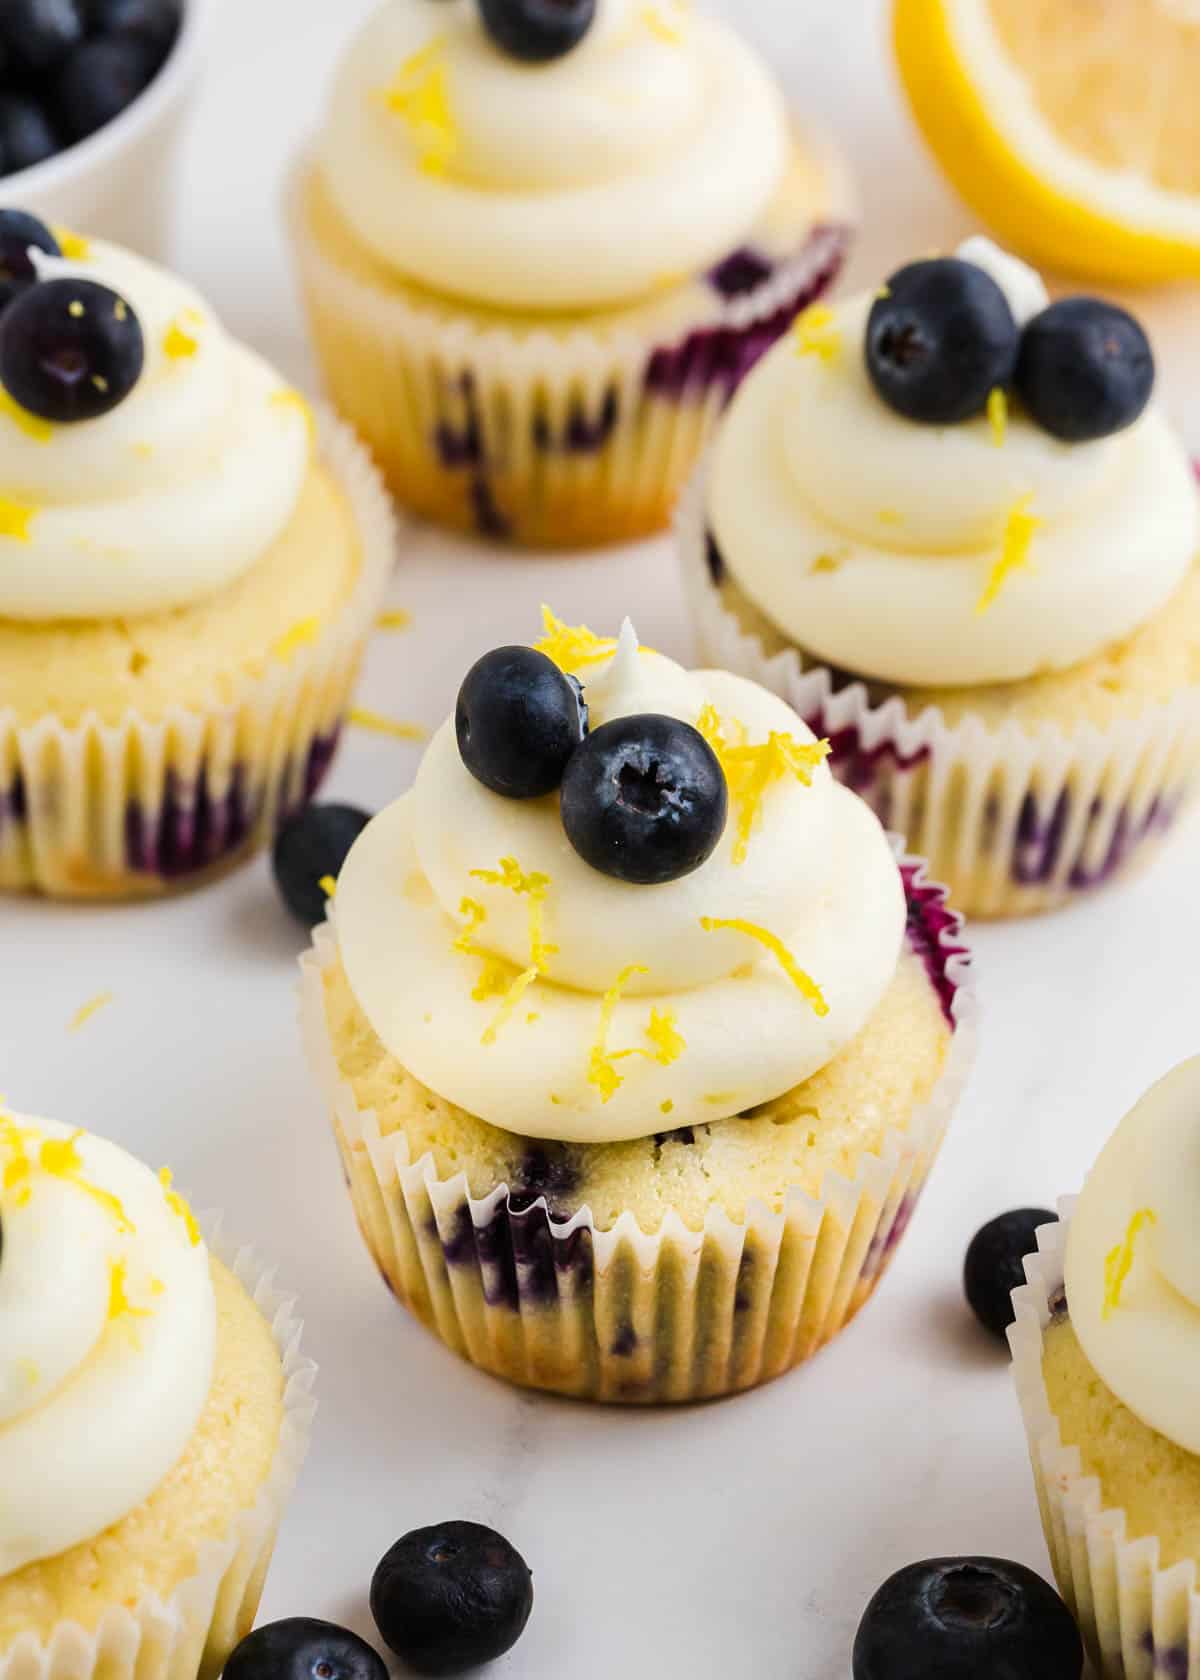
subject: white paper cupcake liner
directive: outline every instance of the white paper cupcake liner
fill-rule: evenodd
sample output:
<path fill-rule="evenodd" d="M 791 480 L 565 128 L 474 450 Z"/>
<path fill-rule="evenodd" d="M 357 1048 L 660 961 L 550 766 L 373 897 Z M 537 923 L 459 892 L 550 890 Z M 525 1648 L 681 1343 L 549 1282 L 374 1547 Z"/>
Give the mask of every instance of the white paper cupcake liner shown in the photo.
<path fill-rule="evenodd" d="M 725 301 L 714 293 L 680 322 L 632 321 L 628 311 L 595 325 L 583 323 L 559 330 L 514 326 L 419 290 L 388 286 L 328 255 L 313 227 L 310 205 L 312 157 L 301 157 L 292 170 L 286 198 L 287 222 L 318 357 L 331 398 L 369 444 L 401 504 L 436 523 L 530 546 L 579 546 L 634 538 L 667 528 L 675 501 L 732 391 L 754 359 L 838 276 L 849 245 L 849 192 L 841 166 L 822 141 L 804 140 L 824 161 L 835 211 L 770 278 L 746 294 Z"/>
<path fill-rule="evenodd" d="M 23 1635 L 0 1654 L 0 1680 L 216 1680 L 228 1656 L 252 1626 L 282 1515 L 308 1450 L 316 1408 L 313 1390 L 318 1367 L 300 1352 L 303 1321 L 296 1316 L 296 1299 L 277 1290 L 273 1273 L 253 1251 L 222 1238 L 219 1219 L 207 1215 L 200 1220 L 210 1249 L 241 1283 L 271 1327 L 282 1365 L 284 1411 L 274 1459 L 254 1505 L 240 1514 L 225 1536 L 202 1549 L 196 1571 L 166 1600 L 149 1593 L 133 1606 L 112 1604 L 93 1633 L 70 1621 L 58 1624 L 48 1642 Z"/>
<path fill-rule="evenodd" d="M 772 653 L 724 602 L 709 569 L 703 468 L 686 491 L 676 519 L 687 599 L 704 661 L 755 680 L 780 695 L 834 748 L 830 766 L 948 884 L 954 904 L 973 917 L 1013 916 L 1049 910 L 1105 883 L 1135 862 L 1143 861 L 1200 791 L 1200 685 L 1106 727 L 1086 723 L 1069 732 L 1051 723 L 1032 730 L 1013 719 L 994 729 L 970 714 L 952 725 L 937 706 L 913 714 L 900 696 L 874 700 L 866 684 L 806 663 L 795 647 Z"/>
<path fill-rule="evenodd" d="M 0 890 L 35 889 L 54 896 L 118 897 L 160 893 L 219 872 L 269 841 L 278 822 L 312 796 L 332 758 L 363 653 L 394 564 L 396 532 L 394 515 L 379 473 L 352 431 L 329 412 L 317 413 L 320 455 L 349 500 L 361 543 L 362 571 L 347 603 L 310 644 L 237 679 L 229 698 L 206 709 L 179 706 L 152 720 L 130 711 L 119 723 L 104 723 L 93 713 L 71 726 L 50 715 L 20 724 L 11 710 L 0 710 Z"/>
<path fill-rule="evenodd" d="M 1038 1231 L 1038 1253 L 1025 1261 L 1027 1284 L 1013 1292 L 1016 1319 L 1009 1331 L 1015 1382 L 1024 1421 L 1045 1535 L 1059 1589 L 1080 1626 L 1094 1671 L 1103 1680 L 1200 1680 L 1200 1594 L 1192 1561 L 1161 1569 L 1157 1538 L 1127 1539 L 1125 1512 L 1105 1507 L 1099 1479 L 1083 1474 L 1078 1448 L 1063 1446 L 1058 1423 L 1049 1404 L 1042 1372 L 1045 1330 L 1064 1302 L 1064 1265 L 1067 1236 L 1074 1197 L 1060 1203 L 1060 1223 Z"/>
<path fill-rule="evenodd" d="M 863 1154 L 851 1179 L 830 1172 L 817 1196 L 791 1191 L 779 1213 L 753 1202 L 740 1222 L 714 1206 L 696 1231 L 672 1213 L 655 1232 L 643 1231 L 630 1211 L 602 1229 L 586 1205 L 566 1222 L 555 1222 L 544 1199 L 514 1207 L 506 1183 L 473 1197 L 465 1173 L 442 1179 L 430 1154 L 414 1160 L 404 1131 L 383 1135 L 375 1112 L 361 1109 L 338 1063 L 325 1009 L 324 976 L 339 963 L 335 926 L 323 925 L 301 964 L 301 1021 L 308 1054 L 333 1123 L 361 1233 L 389 1287 L 452 1351 L 511 1383 L 599 1401 L 643 1404 L 710 1399 L 770 1381 L 809 1357 L 841 1330 L 873 1294 L 915 1210 L 973 1058 L 975 1008 L 970 956 L 942 888 L 930 885 L 918 860 L 903 858 L 913 943 L 926 962 L 954 1031 L 943 1072 L 928 1102 L 889 1133 L 879 1155 Z M 414 1080 L 415 1102 L 430 1096 Z"/>

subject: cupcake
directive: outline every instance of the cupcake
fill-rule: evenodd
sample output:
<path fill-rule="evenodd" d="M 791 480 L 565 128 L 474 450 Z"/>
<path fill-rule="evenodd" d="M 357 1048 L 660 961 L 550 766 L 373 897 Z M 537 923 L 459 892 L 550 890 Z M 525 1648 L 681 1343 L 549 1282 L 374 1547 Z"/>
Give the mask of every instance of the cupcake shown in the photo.
<path fill-rule="evenodd" d="M 821 743 L 783 701 L 736 675 L 689 671 L 639 645 L 628 623 L 615 642 L 550 620 L 543 642 L 486 654 L 464 681 L 455 716 L 432 740 L 412 790 L 370 823 L 343 864 L 331 918 L 303 963 L 303 1016 L 312 1059 L 332 1115 L 357 1217 L 374 1260 L 397 1297 L 457 1353 L 515 1383 L 608 1402 L 685 1401 L 742 1390 L 780 1375 L 830 1340 L 870 1297 L 910 1221 L 969 1061 L 970 1008 L 959 922 L 913 860 L 899 860 L 870 808 L 832 779 Z"/>
<path fill-rule="evenodd" d="M 1017 1319 L 1009 1334 L 1047 1542 L 1060 1588 L 1078 1620 L 1096 1673 L 1106 1680 L 1151 1680 L 1155 1676 L 1191 1676 L 1200 1670 L 1200 1598 L 1195 1583 L 1200 1544 L 1200 1258 L 1192 1189 L 1200 1146 L 1200 1058 L 1179 1066 L 1150 1091 L 1123 1121 L 1101 1154 L 1077 1202 L 1064 1204 L 1063 1222 L 1038 1231 L 1039 1253 L 1025 1262 L 1028 1283 L 1012 1295 Z"/>
<path fill-rule="evenodd" d="M 838 273 L 848 244 L 849 196 L 840 164 L 825 145 L 796 126 L 768 69 L 731 29 L 671 0 L 388 0 L 356 38 L 340 67 L 314 142 L 293 173 L 288 218 L 318 354 L 333 400 L 372 446 L 400 502 L 442 525 L 533 545 L 571 546 L 630 538 L 662 529 L 716 416 L 748 368 Z"/>
<path fill-rule="evenodd" d="M 228 865 L 268 839 L 277 824 L 310 797 L 329 765 L 362 652 L 393 560 L 393 524 L 382 487 L 364 451 L 340 422 L 316 416 L 264 361 L 229 337 L 206 304 L 181 280 L 121 249 L 51 232 L 31 217 L 7 210 L 0 222 L 0 888 L 100 897 L 156 893 Z"/>
<path fill-rule="evenodd" d="M 912 263 L 881 288 L 822 314 L 808 313 L 744 386 L 681 515 L 688 588 L 705 656 L 769 684 L 835 744 L 834 769 L 928 860 L 965 911 L 996 917 L 1053 908 L 1146 856 L 1194 794 L 1200 757 L 1200 573 L 1197 569 L 1197 494 L 1189 459 L 1152 397 L 1154 362 L 1142 328 L 1124 312 L 1093 298 L 1048 302 L 1038 275 L 979 238 L 951 258 Z"/>
<path fill-rule="evenodd" d="M 0 1108 L 0 1659 L 1 1680 L 187 1680 L 215 1676 L 253 1621 L 282 1511 L 302 1460 L 311 1423 L 313 1366 L 300 1359 L 293 1303 L 277 1294 L 248 1251 L 212 1253 L 167 1171 L 157 1176 L 110 1142 L 47 1120 L 29 1119 Z"/>

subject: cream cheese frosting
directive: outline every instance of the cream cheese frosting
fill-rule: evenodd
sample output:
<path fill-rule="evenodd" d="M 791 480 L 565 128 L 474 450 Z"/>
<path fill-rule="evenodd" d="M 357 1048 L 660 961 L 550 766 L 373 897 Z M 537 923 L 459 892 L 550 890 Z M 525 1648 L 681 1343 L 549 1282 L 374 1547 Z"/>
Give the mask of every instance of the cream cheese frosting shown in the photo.
<path fill-rule="evenodd" d="M 865 803 L 835 783 L 811 732 L 785 703 L 744 679 L 720 672 L 690 671 L 638 645 L 628 626 L 617 645 L 559 661 L 583 681 L 593 726 L 638 712 L 665 714 L 760 751 L 763 793 L 756 806 L 732 788 L 726 832 L 714 853 L 691 875 L 659 887 L 634 886 L 590 869 L 565 838 L 557 795 L 531 800 L 500 799 L 475 780 L 461 762 L 452 720 L 435 735 L 412 790 L 368 825 L 339 876 L 334 920 L 343 964 L 356 999 L 386 1047 L 435 1092 L 489 1122 L 519 1134 L 593 1143 L 641 1137 L 691 1121 L 724 1119 L 788 1091 L 827 1063 L 864 1025 L 896 972 L 906 909 L 900 876 L 885 835 Z M 797 775 L 770 755 L 787 750 L 806 767 Z"/>
<path fill-rule="evenodd" d="M 196 292 L 175 276 L 119 248 L 93 240 L 80 258 L 36 257 L 41 277 L 80 276 L 114 289 L 134 309 L 143 330 L 146 353 L 144 372 L 128 398 L 98 420 L 62 425 L 41 421 L 0 393 L 0 617 L 32 620 L 109 618 L 170 610 L 213 594 L 251 568 L 284 530 L 296 507 L 311 461 L 310 421 L 302 402 L 261 358 L 232 339 Z"/>
<path fill-rule="evenodd" d="M 713 264 L 739 245 L 770 203 L 787 167 L 790 127 L 781 94 L 761 60 L 725 24 L 693 14 L 687 0 L 598 0 L 594 23 L 578 47 L 551 65 L 531 67 L 506 56 L 489 40 L 474 0 L 388 0 L 353 43 L 338 72 L 318 144 L 318 159 L 332 196 L 364 244 L 388 267 L 440 291 L 506 309 L 583 310 L 623 303 Z"/>
<path fill-rule="evenodd" d="M 216 1335 L 216 1314 L 207 1253 L 190 1213 L 168 1184 L 113 1144 L 51 1121 L 0 1112 L 0 1577 L 89 1540 L 136 1508 L 176 1464 L 197 1424 L 211 1385 Z"/>
<path fill-rule="evenodd" d="M 1072 1215 L 1067 1237 L 1065 1283 L 1072 1324 L 1087 1358 L 1109 1388 L 1143 1422 L 1186 1451 L 1200 1454 L 1200 1228 L 1196 1216 L 1196 1188 L 1200 1181 L 1200 1057 L 1176 1067 L 1141 1099 L 1114 1133 L 1094 1166 Z"/>
<path fill-rule="evenodd" d="M 715 448 L 708 494 L 709 521 L 723 557 L 753 604 L 810 656 L 871 678 L 912 686 L 963 686 L 1016 681 L 1076 664 L 1133 633 L 1166 604 L 1195 560 L 1198 532 L 1196 487 L 1184 447 L 1154 404 L 1124 433 L 1086 444 L 1064 444 L 1038 427 L 1016 406 L 944 428 L 912 422 L 883 404 L 870 382 L 862 349 L 872 296 L 865 293 L 801 323 L 798 332 L 776 346 L 739 390 Z M 972 241 L 960 253 L 993 274 L 1022 323 L 1045 302 L 1038 277 L 985 241 Z"/>

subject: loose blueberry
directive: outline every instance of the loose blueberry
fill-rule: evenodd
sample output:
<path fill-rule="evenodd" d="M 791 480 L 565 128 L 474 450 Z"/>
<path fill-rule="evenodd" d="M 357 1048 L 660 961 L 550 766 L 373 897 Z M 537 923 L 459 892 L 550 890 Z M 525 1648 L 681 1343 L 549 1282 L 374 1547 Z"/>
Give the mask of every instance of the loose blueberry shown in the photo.
<path fill-rule="evenodd" d="M 421 1675 L 449 1676 L 498 1658 L 515 1644 L 527 1624 L 533 1605 L 532 1575 L 522 1556 L 501 1535 L 476 1523 L 457 1521 L 417 1530 L 403 1537 L 388 1551 L 376 1569 L 370 1592 L 371 1610 L 385 1643 L 411 1668 Z"/>
<path fill-rule="evenodd" d="M 91 34 L 116 38 L 127 37 L 137 40 L 150 50 L 155 69 L 164 61 L 178 35 L 182 18 L 182 0 L 88 0 L 88 21 Z"/>
<path fill-rule="evenodd" d="M 1083 1667 L 1083 1649 L 1078 1629 L 1058 1594 L 1041 1578 L 1019 1564 L 991 1558 L 940 1558 L 910 1565 L 892 1576 L 873 1597 L 859 1626 L 853 1650 L 853 1680 L 1079 1680 Z"/>
<path fill-rule="evenodd" d="M 80 0 L 5 0 L 0 9 L 0 34 L 16 62 L 28 72 L 40 75 L 55 68 L 84 39 L 85 21 Z"/>
<path fill-rule="evenodd" d="M 945 258 L 915 262 L 894 273 L 870 310 L 866 336 L 866 366 L 876 391 L 887 404 L 910 420 L 935 424 L 953 424 L 983 412 L 991 390 L 1010 384 L 1018 356 L 1019 332 L 1008 302 L 998 284 L 979 267 L 959 259 Z"/>
<path fill-rule="evenodd" d="M 587 734 L 588 716 L 579 682 L 564 673 L 544 654 L 526 646 L 506 646 L 485 654 L 468 673 L 458 695 L 455 722 L 460 755 L 469 772 L 488 789 L 505 797 L 522 799 L 543 796 L 559 787 L 568 761 Z"/>
<path fill-rule="evenodd" d="M 595 17 L 596 0 L 479 0 L 484 25 L 497 46 L 511 56 L 528 63 L 543 63 L 562 57 L 577 46 L 591 27 Z"/>
<path fill-rule="evenodd" d="M 1155 370 L 1152 348 L 1140 324 L 1126 311 L 1099 299 L 1075 296 L 1052 304 L 1029 322 L 1024 330 L 1016 372 L 1016 388 L 1029 414 L 1046 430 L 1063 441 L 1082 442 L 1109 436 L 1131 426 L 1144 411 L 1153 390 Z"/>
<path fill-rule="evenodd" d="M 44 109 L 36 100 L 21 93 L 0 91 L 0 175 L 14 174 L 37 165 L 55 154 L 59 148 L 57 137 Z"/>
<path fill-rule="evenodd" d="M 31 247 L 50 255 L 61 256 L 60 246 L 47 227 L 35 216 L 19 210 L 0 210 L 0 311 L 20 293 L 33 285 L 37 279 L 37 272 L 28 254 Z M 0 111 L 4 102 L 9 96 L 0 96 Z M 0 140 L 0 153 L 4 146 Z"/>
<path fill-rule="evenodd" d="M 563 824 L 570 842 L 585 861 L 602 873 L 636 884 L 661 884 L 684 877 L 702 865 L 715 849 L 725 828 L 729 794 L 724 774 L 711 748 L 695 728 L 669 716 L 644 714 L 615 719 L 593 732 L 569 761 L 563 780 L 561 802 Z"/>
<path fill-rule="evenodd" d="M 223 1680 L 387 1680 L 387 1668 L 377 1653 L 353 1632 L 327 1622 L 311 1618 L 292 1618 L 262 1626 L 244 1638 L 227 1661 L 223 1671 Z"/>
<path fill-rule="evenodd" d="M 132 36 L 111 37 L 97 36 L 76 48 L 59 71 L 53 87 L 53 103 L 59 126 L 72 141 L 84 139 L 120 115 L 144 89 L 154 74 L 155 60 L 146 43 Z"/>
<path fill-rule="evenodd" d="M 117 292 L 90 280 L 62 276 L 30 287 L 13 301 L 0 317 L 0 382 L 17 405 L 55 424 L 92 420 L 109 412 L 128 396 L 140 377 L 145 355 L 142 328 L 131 306 Z"/>
<path fill-rule="evenodd" d="M 982 1227 L 969 1244 L 964 1265 L 964 1288 L 968 1304 L 982 1326 L 994 1336 L 1003 1339 L 1009 1325 L 1015 1320 L 1010 1293 L 1025 1282 L 1023 1259 L 1037 1250 L 1036 1231 L 1041 1226 L 1056 1222 L 1057 1216 L 1052 1211 L 1035 1208 L 1022 1208 L 1002 1214 Z"/>
<path fill-rule="evenodd" d="M 290 911 L 307 926 L 314 927 L 325 919 L 328 900 L 327 882 L 336 880 L 351 848 L 371 818 L 367 812 L 347 804 L 310 804 L 281 827 L 274 842 L 272 857 L 274 876 L 279 893 Z"/>

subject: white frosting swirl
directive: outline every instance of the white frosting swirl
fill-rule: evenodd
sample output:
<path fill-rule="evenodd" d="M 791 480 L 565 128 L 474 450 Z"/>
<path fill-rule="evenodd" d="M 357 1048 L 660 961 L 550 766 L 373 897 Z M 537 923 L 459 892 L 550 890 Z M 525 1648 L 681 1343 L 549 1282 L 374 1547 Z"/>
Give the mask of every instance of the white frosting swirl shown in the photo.
<path fill-rule="evenodd" d="M 111 1143 L 52 1122 L 0 1113 L 0 1490 L 0 1577 L 85 1542 L 136 1509 L 177 1462 L 193 1432 L 211 1386 L 217 1320 L 206 1251 L 186 1209 L 148 1169 Z"/>
<path fill-rule="evenodd" d="M 494 47 L 471 0 L 388 0 L 352 45 L 339 70 L 319 143 L 319 159 L 334 199 L 365 245 L 389 267 L 440 291 L 507 308 L 586 309 L 628 302 L 675 277 L 707 268 L 740 244 L 769 204 L 784 174 L 790 142 L 783 97 L 759 58 L 725 25 L 691 14 L 685 0 L 598 0 L 595 22 L 579 46 L 553 64 L 530 67 Z"/>
<path fill-rule="evenodd" d="M 892 683 L 932 686 L 1014 681 L 1077 664 L 1133 632 L 1163 606 L 1186 576 L 1197 551 L 1197 493 L 1186 451 L 1155 406 L 1123 433 L 1085 445 L 1058 442 L 1013 404 L 1001 439 L 987 417 L 943 428 L 915 423 L 893 411 L 877 396 L 866 370 L 863 347 L 871 294 L 843 302 L 813 338 L 826 353 L 802 353 L 794 336 L 781 342 L 746 381 L 735 400 L 716 448 L 709 494 L 710 524 L 732 573 L 756 605 L 807 653 L 839 667 Z M 1027 270 L 1017 271 L 1001 253 L 973 246 L 1025 320 L 1038 302 Z M 1028 519 L 1036 521 L 1018 564 L 1002 575 L 1006 535 Z"/>
<path fill-rule="evenodd" d="M 106 415 L 88 422 L 51 426 L 0 399 L 0 618 L 81 619 L 134 615 L 181 607 L 218 591 L 259 560 L 290 521 L 310 467 L 309 421 L 302 405 L 265 361 L 230 338 L 200 296 L 175 276 L 123 250 L 92 241 L 83 260 L 37 258 L 43 278 L 77 275 L 113 288 L 133 307 L 144 333 L 146 356 L 143 373 L 129 396 Z"/>
<path fill-rule="evenodd" d="M 1073 1213 L 1067 1237 L 1065 1283 L 1072 1324 L 1088 1360 L 1115 1395 L 1146 1424 L 1189 1453 L 1200 1453 L 1200 1229 L 1196 1217 L 1196 1188 L 1200 1181 L 1200 1057 L 1178 1066 L 1147 1093 L 1119 1126 L 1094 1166 Z"/>
<path fill-rule="evenodd" d="M 818 765 L 808 786 L 790 773 L 768 787 L 742 862 L 737 862 L 738 801 L 721 843 L 703 866 L 681 880 L 657 887 L 630 885 L 591 869 L 574 851 L 564 834 L 557 796 L 530 801 L 503 800 L 486 789 L 464 768 L 450 721 L 433 740 L 412 792 L 371 822 L 341 870 L 335 925 L 351 990 L 384 1044 L 429 1088 L 492 1123 L 521 1134 L 595 1143 L 642 1136 L 690 1122 L 723 1119 L 782 1094 L 818 1070 L 862 1028 L 895 973 L 905 920 L 904 891 L 886 838 L 870 810 Z M 629 631 L 617 655 L 580 669 L 593 724 L 648 710 L 696 723 L 707 705 L 755 746 L 775 732 L 809 745 L 814 737 L 787 705 L 752 683 L 720 672 L 690 672 L 637 646 Z M 547 957 L 508 1021 L 485 1043 L 500 1001 L 473 996 L 489 958 L 504 958 L 501 991 L 531 960 L 530 899 L 472 874 L 506 859 L 549 879 L 542 908 Z M 746 922 L 775 936 L 822 992 L 828 1013 L 820 1014 L 785 972 L 777 954 L 743 931 L 703 928 L 705 918 Z M 602 1037 L 603 996 L 623 974 L 625 980 L 602 1046 L 618 1056 L 619 1087 L 607 1093 L 589 1077 L 593 1052 Z M 667 1016 L 686 1047 L 668 1060 L 654 1059 L 653 1016 Z M 454 945 L 467 920 L 462 901 L 473 900 L 486 912 L 465 950 Z"/>

